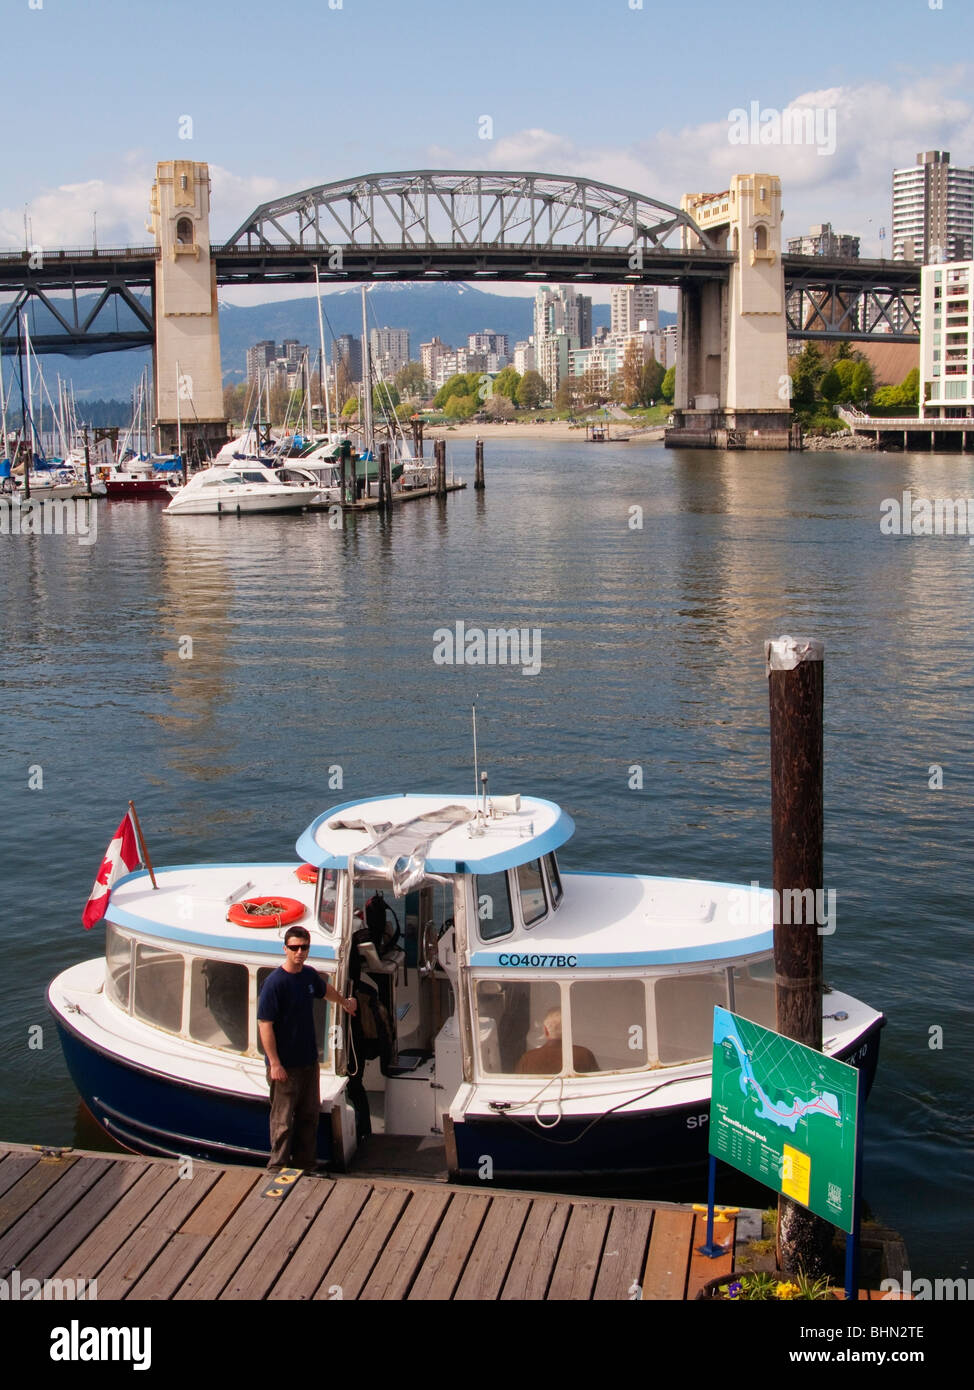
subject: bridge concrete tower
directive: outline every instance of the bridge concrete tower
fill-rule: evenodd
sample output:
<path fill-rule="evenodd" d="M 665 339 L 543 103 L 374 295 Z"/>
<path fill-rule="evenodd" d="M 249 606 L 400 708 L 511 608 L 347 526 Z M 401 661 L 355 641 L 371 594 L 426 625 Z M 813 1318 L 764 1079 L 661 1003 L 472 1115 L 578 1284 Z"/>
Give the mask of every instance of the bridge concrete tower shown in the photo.
<path fill-rule="evenodd" d="M 675 426 L 670 443 L 708 443 L 717 447 L 788 447 L 791 417 L 787 362 L 787 328 L 785 286 L 781 247 L 781 185 L 777 176 L 754 173 L 733 176 L 729 189 L 719 194 L 687 194 L 680 205 L 715 242 L 734 257 L 727 282 L 690 283 L 681 287 L 678 316 L 680 349 L 677 368 Z M 700 239 L 684 232 L 697 246 Z"/>
<path fill-rule="evenodd" d="M 160 251 L 155 273 L 155 326 L 154 375 L 156 386 L 156 417 L 161 449 L 175 450 L 178 424 L 181 428 L 184 455 L 202 457 L 227 439 L 227 424 L 224 414 L 215 267 L 211 260 L 209 230 L 210 184 L 207 164 L 185 160 L 159 161 L 150 201 L 151 220 L 147 225 Z"/>

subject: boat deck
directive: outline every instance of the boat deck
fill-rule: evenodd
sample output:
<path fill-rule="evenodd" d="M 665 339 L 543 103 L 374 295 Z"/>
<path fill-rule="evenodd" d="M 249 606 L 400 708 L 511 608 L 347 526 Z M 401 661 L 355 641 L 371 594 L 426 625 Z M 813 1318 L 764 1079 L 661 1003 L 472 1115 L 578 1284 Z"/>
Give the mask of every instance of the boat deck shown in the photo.
<path fill-rule="evenodd" d="M 57 1158 L 20 1145 L 0 1144 L 0 1278 L 17 1268 L 20 1279 L 97 1279 L 97 1300 L 274 1299 L 415 1300 L 611 1300 L 692 1298 L 704 1282 L 733 1268 L 731 1253 L 712 1261 L 695 1252 L 704 1237 L 705 1219 L 684 1206 L 454 1187 L 435 1181 L 386 1179 L 374 1176 L 303 1177 L 281 1190 L 262 1169 L 194 1164 L 191 1177 L 181 1177 L 179 1162 L 72 1150 Z M 721 1228 L 733 1249 L 733 1222 Z"/>

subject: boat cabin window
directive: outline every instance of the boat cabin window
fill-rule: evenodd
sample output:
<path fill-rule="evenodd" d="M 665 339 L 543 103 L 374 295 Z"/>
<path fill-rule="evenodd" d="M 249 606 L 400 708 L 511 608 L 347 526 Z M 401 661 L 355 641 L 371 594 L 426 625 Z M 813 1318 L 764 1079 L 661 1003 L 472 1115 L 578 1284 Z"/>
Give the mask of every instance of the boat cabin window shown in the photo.
<path fill-rule="evenodd" d="M 648 1065 L 649 1055 L 645 982 L 640 979 L 574 981 L 563 985 L 553 980 L 505 981 L 478 979 L 476 991 L 481 1072 L 488 1074 L 535 1076 L 578 1075 L 630 1070 Z"/>
<path fill-rule="evenodd" d="M 135 949 L 135 966 L 133 1011 L 136 1017 L 170 1032 L 178 1033 L 181 1029 L 183 986 L 183 955 L 168 948 L 160 948 L 137 942 Z"/>
<path fill-rule="evenodd" d="M 556 1030 L 549 1025 L 549 1036 L 545 1035 L 545 1020 L 552 1011 L 560 1008 L 561 999 L 559 985 L 552 981 L 500 981 L 478 980 L 476 990 L 481 1067 L 486 1074 L 557 1075 L 562 1069 L 561 1041 L 550 1036 Z"/>
<path fill-rule="evenodd" d="M 555 855 L 553 852 L 544 856 L 544 863 L 547 875 L 550 898 L 553 909 L 557 909 L 563 897 L 563 888 Z"/>
<path fill-rule="evenodd" d="M 245 1053 L 249 1045 L 249 971 L 246 965 L 219 960 L 192 958 L 190 962 L 190 1006 L 188 1032 L 193 1040 L 211 1046 Z"/>
<path fill-rule="evenodd" d="M 773 959 L 769 958 L 743 967 L 735 967 L 732 972 L 732 993 L 729 1004 L 731 1010 L 741 1016 L 769 1028 L 774 1029 L 776 1020 Z"/>
<path fill-rule="evenodd" d="M 713 1006 L 727 1007 L 727 982 L 725 971 L 711 971 L 702 973 L 660 977 L 654 981 L 654 995 L 659 1063 L 665 1065 L 711 1057 L 713 1047 Z"/>
<path fill-rule="evenodd" d="M 595 1054 L 598 1064 L 593 1070 L 605 1071 L 624 1070 L 645 1066 L 648 1060 L 645 984 L 640 978 L 573 982 L 570 989 L 571 1031 L 576 1045 L 580 1040 Z"/>
<path fill-rule="evenodd" d="M 330 934 L 334 934 L 336 918 L 336 887 L 334 871 L 321 869 L 318 876 L 324 875 L 318 912 L 318 921 L 323 930 Z"/>
<path fill-rule="evenodd" d="M 131 966 L 131 956 L 132 944 L 131 939 L 121 936 L 115 927 L 108 923 L 106 934 L 106 985 L 109 998 L 127 1013 L 130 1006 Z"/>
<path fill-rule="evenodd" d="M 480 937 L 482 941 L 493 941 L 511 933 L 513 929 L 513 917 L 510 899 L 508 877 L 506 871 L 492 874 L 480 875 L 473 880 Z"/>
<path fill-rule="evenodd" d="M 267 480 L 262 472 L 248 472 L 241 475 L 243 482 L 250 482 L 263 483 Z M 227 481 L 232 481 L 228 479 Z"/>
<path fill-rule="evenodd" d="M 202 487 L 209 487 L 222 486 L 230 484 L 238 484 L 242 481 L 238 475 L 230 474 L 205 480 L 199 485 Z"/>
<path fill-rule="evenodd" d="M 547 905 L 540 859 L 518 866 L 516 873 L 522 920 L 525 927 L 531 926 L 547 915 Z"/>

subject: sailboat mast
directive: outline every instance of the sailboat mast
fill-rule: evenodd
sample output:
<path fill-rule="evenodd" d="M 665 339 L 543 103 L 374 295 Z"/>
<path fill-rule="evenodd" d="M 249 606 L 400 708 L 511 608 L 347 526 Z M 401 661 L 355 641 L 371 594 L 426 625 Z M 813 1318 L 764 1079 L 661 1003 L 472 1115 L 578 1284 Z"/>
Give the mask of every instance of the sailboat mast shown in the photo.
<path fill-rule="evenodd" d="M 28 347 L 22 342 L 18 342 L 18 357 L 20 384 L 21 410 L 22 417 L 19 444 L 20 453 L 23 453 L 23 446 L 26 423 L 26 404 L 24 380 L 24 357 Z M 26 499 L 30 499 L 30 472 L 32 461 L 32 446 L 29 442 L 27 452 L 24 458 L 24 495 Z M 21 329 L 25 334 L 27 330 L 26 314 L 18 315 L 18 337 L 21 338 Z M 29 358 L 28 360 L 28 380 L 29 378 Z"/>
<path fill-rule="evenodd" d="M 178 359 L 175 364 L 176 370 L 176 401 L 177 423 L 177 453 L 179 457 L 181 468 L 183 465 L 182 454 L 181 433 L 180 392 L 179 390 L 180 378 Z M 188 472 L 184 467 L 184 475 L 188 480 Z"/>
<path fill-rule="evenodd" d="M 317 262 L 315 267 L 316 281 L 317 305 L 320 347 L 320 374 L 326 412 L 326 432 L 329 437 L 332 432 L 330 401 L 325 353 L 325 345 L 319 271 Z"/>
<path fill-rule="evenodd" d="M 371 374 L 371 358 L 367 328 L 366 309 L 366 292 L 364 284 L 361 291 L 362 309 L 362 346 L 364 413 L 360 410 L 360 417 L 364 422 L 364 444 L 369 453 L 373 452 L 373 435 L 374 431 L 372 405 Z M 366 481 L 368 478 L 368 464 L 366 470 Z"/>

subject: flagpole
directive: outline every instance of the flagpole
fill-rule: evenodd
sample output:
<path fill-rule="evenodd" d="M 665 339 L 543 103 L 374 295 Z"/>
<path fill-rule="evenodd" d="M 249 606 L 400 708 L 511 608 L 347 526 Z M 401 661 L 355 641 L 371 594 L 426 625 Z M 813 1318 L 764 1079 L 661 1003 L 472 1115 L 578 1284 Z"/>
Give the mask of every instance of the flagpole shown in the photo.
<path fill-rule="evenodd" d="M 154 874 L 153 868 L 141 829 L 134 802 L 130 800 L 128 804 L 145 866 L 148 870 L 151 882 L 154 889 L 158 887 Z"/>

